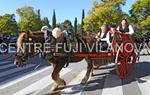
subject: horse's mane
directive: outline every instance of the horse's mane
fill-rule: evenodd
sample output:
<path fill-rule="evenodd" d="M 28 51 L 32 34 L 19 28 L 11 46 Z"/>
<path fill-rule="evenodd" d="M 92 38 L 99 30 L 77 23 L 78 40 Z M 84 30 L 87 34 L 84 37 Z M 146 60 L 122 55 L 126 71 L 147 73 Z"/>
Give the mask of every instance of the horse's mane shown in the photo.
<path fill-rule="evenodd" d="M 85 32 L 83 37 L 88 38 L 86 37 L 93 38 L 97 35 L 97 32 Z"/>
<path fill-rule="evenodd" d="M 21 46 L 27 36 L 26 32 L 21 32 L 23 33 L 20 33 L 17 39 L 17 42 L 16 43 L 18 47 L 22 47 Z"/>
<path fill-rule="evenodd" d="M 19 46 L 20 47 L 25 40 L 26 38 L 27 40 L 27 32 L 21 32 L 18 37 L 17 40 L 16 44 L 17 42 L 17 46 Z M 36 31 L 32 32 L 29 32 L 29 34 L 31 38 L 35 38 L 44 37 L 44 33 L 40 31 Z"/>
<path fill-rule="evenodd" d="M 31 35 L 35 35 L 36 36 L 40 35 L 44 35 L 44 33 L 40 31 L 33 31 L 35 32 L 30 32 Z"/>

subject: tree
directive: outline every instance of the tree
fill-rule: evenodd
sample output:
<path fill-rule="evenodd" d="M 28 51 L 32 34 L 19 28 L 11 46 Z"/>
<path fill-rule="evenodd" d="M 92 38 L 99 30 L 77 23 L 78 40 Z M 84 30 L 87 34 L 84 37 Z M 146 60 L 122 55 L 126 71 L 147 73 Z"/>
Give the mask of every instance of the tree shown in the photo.
<path fill-rule="evenodd" d="M 18 32 L 18 27 L 17 23 L 15 19 L 15 15 L 13 14 L 6 14 L 2 16 L 0 16 L 0 32 L 4 34 L 10 34 L 8 35 L 13 34 L 17 34 Z"/>
<path fill-rule="evenodd" d="M 60 26 L 62 30 L 67 29 L 67 30 L 72 32 L 73 31 L 73 27 L 71 21 L 70 20 L 66 20 L 60 24 Z"/>
<path fill-rule="evenodd" d="M 89 11 L 88 15 L 84 20 L 84 30 L 87 31 L 87 30 L 94 31 L 98 31 L 101 26 L 104 25 L 118 24 L 120 21 L 124 16 L 124 14 L 121 9 L 121 5 L 124 5 L 125 4 L 125 0 L 104 0 L 101 2 L 99 2 L 95 0 L 93 4 L 93 6 L 91 10 Z"/>
<path fill-rule="evenodd" d="M 74 31 L 77 35 L 77 18 L 75 18 L 74 25 Z"/>
<path fill-rule="evenodd" d="M 55 10 L 53 10 L 53 14 L 52 21 L 52 28 L 54 29 L 56 26 L 56 17 Z"/>
<path fill-rule="evenodd" d="M 40 29 L 42 27 L 42 23 L 40 10 L 39 8 L 37 11 L 38 21 L 38 22 Z"/>
<path fill-rule="evenodd" d="M 17 15 L 18 13 L 20 17 L 19 23 L 19 27 L 20 31 L 30 31 L 28 30 L 33 31 L 37 31 L 41 29 L 41 24 L 40 15 L 40 11 L 38 10 L 39 11 L 34 10 L 34 8 L 29 6 L 25 6 L 21 8 L 19 8 L 15 11 L 17 11 Z"/>
<path fill-rule="evenodd" d="M 132 21 L 135 25 L 137 29 L 138 27 L 139 34 L 142 35 L 143 35 L 143 33 L 147 33 L 144 31 L 150 31 L 150 0 L 137 0 L 132 6 L 132 10 L 131 8 L 130 12 L 132 19 Z M 143 29 L 143 32 L 142 31 Z"/>
<path fill-rule="evenodd" d="M 52 28 L 50 24 L 49 25 L 49 21 L 47 17 L 44 17 L 42 20 L 42 26 L 46 25 L 50 28 Z"/>
<path fill-rule="evenodd" d="M 82 16 L 81 23 L 81 30 L 83 34 L 84 28 L 83 30 L 84 22 L 85 21 L 83 21 L 85 17 L 85 13 L 83 8 L 82 12 Z"/>

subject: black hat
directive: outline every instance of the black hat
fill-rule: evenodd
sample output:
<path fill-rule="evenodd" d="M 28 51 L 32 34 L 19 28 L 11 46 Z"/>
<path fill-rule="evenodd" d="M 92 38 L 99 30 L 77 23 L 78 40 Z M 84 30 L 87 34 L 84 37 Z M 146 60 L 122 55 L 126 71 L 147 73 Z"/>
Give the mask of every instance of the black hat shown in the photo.
<path fill-rule="evenodd" d="M 113 25 L 112 23 L 111 28 L 116 28 L 117 27 L 114 23 Z"/>

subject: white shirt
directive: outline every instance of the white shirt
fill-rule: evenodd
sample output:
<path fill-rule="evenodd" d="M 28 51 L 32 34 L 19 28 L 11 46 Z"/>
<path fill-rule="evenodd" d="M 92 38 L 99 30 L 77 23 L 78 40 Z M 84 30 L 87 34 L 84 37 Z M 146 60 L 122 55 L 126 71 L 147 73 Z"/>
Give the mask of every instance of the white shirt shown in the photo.
<path fill-rule="evenodd" d="M 68 34 L 67 30 L 64 30 L 62 31 L 65 37 L 69 36 L 68 35 Z"/>
<path fill-rule="evenodd" d="M 101 38 L 103 37 L 105 33 L 103 32 L 102 32 L 100 37 L 101 39 L 101 41 L 106 41 L 110 46 L 110 38 L 109 40 L 110 37 L 110 33 L 108 31 L 105 38 Z"/>
<path fill-rule="evenodd" d="M 129 32 L 127 32 L 131 35 L 135 34 L 134 33 L 133 27 L 130 25 L 127 27 L 129 28 Z M 119 27 L 117 27 L 118 32 L 119 31 Z"/>

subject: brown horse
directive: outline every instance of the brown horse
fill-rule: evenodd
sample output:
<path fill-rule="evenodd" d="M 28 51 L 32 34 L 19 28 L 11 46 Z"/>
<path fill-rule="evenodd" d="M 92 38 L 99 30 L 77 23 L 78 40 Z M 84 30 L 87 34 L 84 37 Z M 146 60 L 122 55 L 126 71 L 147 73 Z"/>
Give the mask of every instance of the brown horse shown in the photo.
<path fill-rule="evenodd" d="M 31 50 L 29 53 L 28 50 L 29 50 L 27 46 L 25 44 L 25 48 L 22 48 L 24 43 L 41 43 L 43 47 L 44 41 L 45 43 L 44 37 L 44 33 L 40 32 L 32 32 L 28 33 L 26 32 L 22 32 L 19 36 L 17 40 L 17 47 L 18 49 L 16 55 L 14 59 L 14 64 L 16 64 L 18 66 L 22 66 L 27 63 L 28 58 L 29 58 L 35 55 L 36 54 L 38 53 L 34 51 L 34 47 L 36 46 L 32 45 L 31 46 Z M 47 54 L 53 55 L 53 57 L 49 58 L 48 57 L 49 64 L 52 64 L 53 66 L 53 71 L 51 76 L 55 83 L 52 88 L 52 90 L 56 90 L 59 86 L 63 86 L 67 84 L 66 83 L 63 79 L 61 79 L 59 74 L 61 70 L 67 62 L 71 63 L 72 62 L 78 62 L 84 59 L 86 57 L 76 57 L 73 59 L 68 60 L 67 61 L 66 56 L 54 56 L 55 52 L 51 53 L 51 52 Z M 92 64 L 91 62 L 87 60 L 87 65 L 88 63 L 86 75 L 85 76 L 81 82 L 81 84 L 85 84 L 88 80 L 91 75 L 91 73 L 93 69 Z M 77 41 L 79 42 L 76 42 L 82 44 L 83 48 L 82 46 L 82 53 L 87 52 L 86 46 L 83 40 L 85 39 L 81 38 L 77 37 Z M 65 38 L 62 36 L 56 38 L 56 42 L 63 43 L 65 43 Z M 59 49 L 59 54 L 63 54 L 65 53 L 63 49 Z M 56 34 L 58 33 L 53 33 Z"/>

